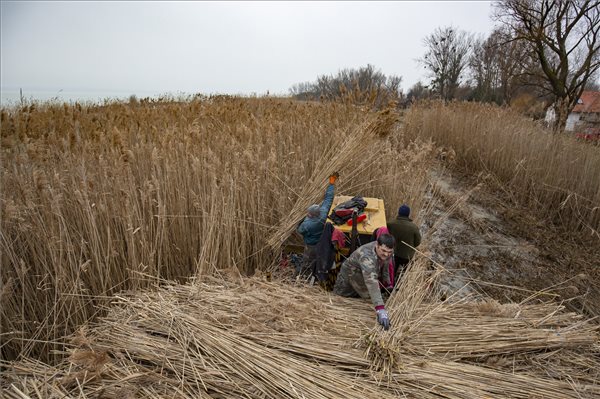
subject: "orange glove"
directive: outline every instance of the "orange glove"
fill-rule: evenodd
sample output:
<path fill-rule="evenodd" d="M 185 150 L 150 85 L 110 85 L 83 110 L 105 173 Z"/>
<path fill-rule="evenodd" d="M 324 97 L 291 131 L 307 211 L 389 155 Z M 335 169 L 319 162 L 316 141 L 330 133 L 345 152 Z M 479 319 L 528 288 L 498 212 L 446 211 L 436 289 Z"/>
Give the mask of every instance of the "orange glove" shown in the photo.
<path fill-rule="evenodd" d="M 329 176 L 329 183 L 331 184 L 335 184 L 336 181 L 339 176 L 339 174 L 340 173 L 336 172 Z"/>

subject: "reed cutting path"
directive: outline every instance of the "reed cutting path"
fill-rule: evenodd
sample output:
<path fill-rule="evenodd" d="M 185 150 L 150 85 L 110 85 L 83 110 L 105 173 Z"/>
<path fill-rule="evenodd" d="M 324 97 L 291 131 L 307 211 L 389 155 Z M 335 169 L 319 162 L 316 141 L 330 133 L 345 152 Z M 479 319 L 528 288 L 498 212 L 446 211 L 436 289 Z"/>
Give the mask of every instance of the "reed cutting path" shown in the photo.
<path fill-rule="evenodd" d="M 432 215 L 440 220 L 427 242 L 427 250 L 433 260 L 449 270 L 441 280 L 445 297 L 452 295 L 460 297 L 471 295 L 483 295 L 502 301 L 518 302 L 536 297 L 562 302 L 571 310 L 592 318 L 600 316 L 600 285 L 599 248 L 566 238 L 565 232 L 537 220 L 528 209 L 515 207 L 502 200 L 502 195 L 480 180 L 446 168 L 434 170 L 435 190 L 439 205 Z M 426 233 L 429 227 L 426 223 L 422 227 Z"/>

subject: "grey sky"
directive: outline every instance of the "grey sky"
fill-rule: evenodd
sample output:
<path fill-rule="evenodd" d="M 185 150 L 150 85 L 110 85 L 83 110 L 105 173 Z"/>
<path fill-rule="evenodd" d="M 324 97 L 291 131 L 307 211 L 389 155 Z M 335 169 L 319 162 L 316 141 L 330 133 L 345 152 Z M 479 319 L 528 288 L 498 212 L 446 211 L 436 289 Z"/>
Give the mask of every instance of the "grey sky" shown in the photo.
<path fill-rule="evenodd" d="M 370 63 L 387 75 L 401 75 L 405 90 L 424 76 L 423 69 L 414 60 L 424 54 L 422 39 L 437 27 L 451 25 L 469 32 L 487 34 L 492 28 L 490 2 L 182 2 L 20 2 L 1 1 L 1 90 L 24 88 L 24 90 L 119 91 L 135 93 L 195 92 L 210 93 L 285 93 L 295 83 L 315 80 L 318 75 L 335 73 L 342 68 L 357 68 Z"/>

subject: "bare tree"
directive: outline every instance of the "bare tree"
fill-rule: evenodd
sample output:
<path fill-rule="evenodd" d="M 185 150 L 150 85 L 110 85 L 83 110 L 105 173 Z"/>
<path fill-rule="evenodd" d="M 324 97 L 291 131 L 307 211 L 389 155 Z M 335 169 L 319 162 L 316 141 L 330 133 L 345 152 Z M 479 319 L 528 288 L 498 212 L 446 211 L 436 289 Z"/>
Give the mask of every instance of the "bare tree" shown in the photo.
<path fill-rule="evenodd" d="M 297 98 L 306 98 L 348 101 L 357 104 L 369 104 L 376 108 L 383 107 L 394 102 L 398 103 L 402 97 L 401 85 L 402 77 L 394 75 L 387 76 L 370 64 L 358 69 L 342 69 L 335 75 L 318 75 L 316 83 L 308 83 L 296 84 L 290 89 L 290 93 Z"/>
<path fill-rule="evenodd" d="M 500 88 L 502 103 L 507 104 L 511 102 L 517 89 L 522 85 L 526 70 L 529 63 L 523 60 L 529 59 L 527 43 L 521 40 L 514 40 L 511 32 L 505 28 L 496 28 L 492 34 L 495 37 L 492 42 L 495 46 L 498 65 L 500 84 Z"/>
<path fill-rule="evenodd" d="M 308 82 L 301 82 L 303 83 L 294 84 L 289 90 L 290 95 L 299 99 L 305 100 L 313 98 L 316 95 L 313 83 Z"/>
<path fill-rule="evenodd" d="M 478 38 L 473 41 L 473 50 L 469 59 L 469 65 L 475 86 L 473 95 L 476 100 L 488 102 L 498 102 L 498 91 L 500 84 L 499 60 L 496 52 L 498 47 L 497 36 L 493 34 L 486 39 Z"/>
<path fill-rule="evenodd" d="M 563 131 L 568 115 L 577 102 L 587 82 L 600 66 L 599 60 L 600 0 L 505 0 L 496 3 L 495 17 L 510 29 L 515 40 L 522 40 L 528 43 L 530 58 L 536 62 L 538 67 L 528 71 L 532 78 L 528 81 L 535 83 L 543 90 L 551 94 L 554 100 L 553 108 L 556 116 L 554 127 L 556 131 Z"/>
<path fill-rule="evenodd" d="M 600 91 L 600 83 L 599 81 L 594 79 L 589 79 L 585 86 L 585 90 L 588 91 Z"/>
<path fill-rule="evenodd" d="M 444 28 L 438 28 L 431 34 L 424 39 L 427 51 L 423 58 L 418 60 L 425 68 L 429 70 L 429 74 L 432 79 L 431 84 L 432 90 L 438 93 L 442 99 L 449 100 L 454 98 L 455 92 L 459 85 L 464 71 L 468 63 L 468 58 L 471 48 L 472 36 L 463 31 L 458 31 L 452 27 L 446 27 Z"/>
<path fill-rule="evenodd" d="M 475 84 L 474 98 L 481 101 L 494 101 L 500 104 L 510 103 L 516 90 L 523 82 L 524 72 L 528 63 L 523 61 L 527 59 L 527 52 L 526 43 L 520 40 L 515 40 L 507 29 L 497 28 L 485 39 L 481 38 L 474 40 L 472 53 L 469 61 L 472 77 Z"/>
<path fill-rule="evenodd" d="M 409 90 L 406 96 L 407 102 L 412 103 L 421 99 L 427 98 L 431 95 L 428 87 L 423 85 L 421 81 L 416 82 Z"/>

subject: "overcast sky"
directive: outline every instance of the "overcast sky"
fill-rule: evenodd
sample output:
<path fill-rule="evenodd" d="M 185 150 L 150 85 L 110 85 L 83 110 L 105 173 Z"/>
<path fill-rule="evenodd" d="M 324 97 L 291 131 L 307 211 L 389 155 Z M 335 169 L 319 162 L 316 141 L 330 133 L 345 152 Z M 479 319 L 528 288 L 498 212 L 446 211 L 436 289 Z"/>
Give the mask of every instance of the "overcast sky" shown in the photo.
<path fill-rule="evenodd" d="M 490 1 L 391 2 L 245 2 L 101 2 L 1 1 L 1 87 L 3 91 L 16 90 L 127 92 L 140 94 L 176 92 L 193 93 L 263 94 L 268 90 L 273 94 L 285 94 L 294 83 L 316 80 L 318 75 L 334 74 L 341 68 L 356 68 L 371 64 L 387 75 L 402 75 L 404 91 L 424 76 L 424 70 L 415 60 L 424 54 L 422 39 L 437 27 L 450 25 L 474 33 L 488 34 L 492 28 Z"/>

